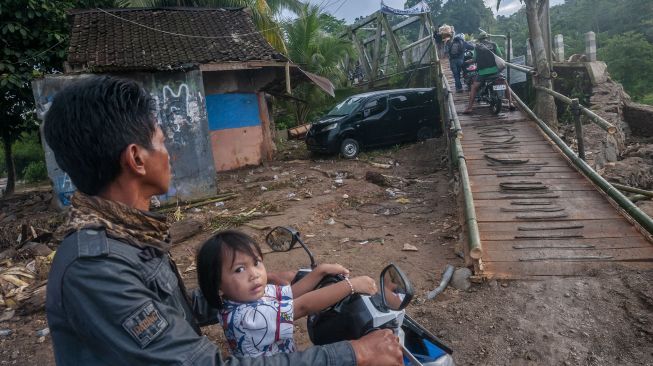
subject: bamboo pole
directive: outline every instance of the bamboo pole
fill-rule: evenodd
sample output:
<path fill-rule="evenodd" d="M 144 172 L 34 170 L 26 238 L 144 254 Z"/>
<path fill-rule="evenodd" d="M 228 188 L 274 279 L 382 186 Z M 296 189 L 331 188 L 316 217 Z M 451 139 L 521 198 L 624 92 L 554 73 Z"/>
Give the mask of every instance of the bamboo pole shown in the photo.
<path fill-rule="evenodd" d="M 235 198 L 240 195 L 236 193 L 230 193 L 210 198 L 191 201 L 187 203 L 177 204 L 172 204 L 174 205 L 164 207 L 159 209 L 153 210 L 153 212 L 160 213 L 166 213 L 174 211 L 179 207 L 184 210 L 191 208 L 205 205 L 216 202 L 224 201 Z"/>
<path fill-rule="evenodd" d="M 653 198 L 653 191 L 650 191 L 624 185 L 617 183 L 611 183 L 614 187 L 622 191 L 624 191 L 638 194 Z"/>
<path fill-rule="evenodd" d="M 651 197 L 639 194 L 635 194 L 633 195 L 628 197 L 633 203 L 644 200 L 650 200 L 651 198 Z"/>
<path fill-rule="evenodd" d="M 545 134 L 550 138 L 581 172 L 611 198 L 648 232 L 653 234 L 653 219 L 643 212 L 616 188 L 596 172 L 584 161 L 579 158 L 564 142 L 556 133 L 551 130 L 547 124 L 543 121 L 511 90 L 513 98 L 536 122 Z"/>
<path fill-rule="evenodd" d="M 454 132 L 456 133 L 456 137 L 462 139 L 463 135 L 462 129 L 457 113 L 453 113 L 456 111 L 454 102 L 452 94 L 449 87 L 448 81 L 446 76 L 442 75 L 442 79 L 444 86 L 445 97 L 447 100 L 447 104 L 450 111 L 454 111 L 450 114 L 453 122 Z"/>
<path fill-rule="evenodd" d="M 591 119 L 597 125 L 610 134 L 614 134 L 617 130 L 615 126 L 599 116 L 587 108 L 579 104 L 579 110 Z M 569 105 L 573 105 L 573 100 L 570 98 L 564 95 L 547 88 L 539 86 L 535 86 L 534 88 L 549 94 L 558 99 Z"/>
<path fill-rule="evenodd" d="M 526 73 L 534 74 L 535 72 L 535 70 L 533 68 L 521 65 L 514 64 L 507 61 L 505 61 L 505 63 L 507 66 Z"/>
<path fill-rule="evenodd" d="M 457 152 L 458 168 L 460 173 L 464 199 L 465 206 L 464 210 L 465 214 L 465 220 L 467 225 L 469 238 L 469 253 L 471 258 L 478 260 L 482 258 L 482 247 L 478 225 L 475 210 L 474 201 L 465 159 L 463 152 L 461 141 L 458 137 L 455 140 L 455 148 Z"/>
<path fill-rule="evenodd" d="M 473 196 L 464 154 L 460 137 L 456 136 L 451 150 L 453 160 L 457 163 L 458 169 L 460 173 L 463 195 L 465 223 L 467 227 L 468 235 L 468 242 L 469 254 L 472 259 L 480 260 L 482 256 L 482 245 L 476 216 Z M 453 103 L 448 103 L 445 108 L 447 117 L 451 120 L 458 121 L 455 105 L 452 110 Z M 453 98 L 450 92 L 446 97 L 449 101 L 453 102 Z M 448 84 L 445 84 L 445 90 L 448 90 Z M 447 82 L 446 78 L 442 77 L 443 82 Z"/>

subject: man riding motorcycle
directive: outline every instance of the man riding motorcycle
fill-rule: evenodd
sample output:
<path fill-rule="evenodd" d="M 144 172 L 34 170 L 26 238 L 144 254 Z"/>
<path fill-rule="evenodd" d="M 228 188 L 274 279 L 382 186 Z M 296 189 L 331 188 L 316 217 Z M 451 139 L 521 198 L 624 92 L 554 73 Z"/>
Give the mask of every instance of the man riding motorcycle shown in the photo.
<path fill-rule="evenodd" d="M 496 43 L 489 41 L 489 35 L 485 32 L 481 32 L 478 37 L 478 42 L 475 47 L 474 56 L 477 66 L 477 74 L 471 88 L 468 105 L 466 109 L 461 113 L 466 114 L 470 114 L 477 94 L 481 84 L 485 81 L 494 79 L 500 74 L 494 58 L 494 54 L 502 58 L 502 54 L 501 50 Z M 509 104 L 509 108 L 511 111 L 515 110 L 511 100 L 511 95 L 508 91 L 507 96 Z M 506 90 L 510 89 L 506 81 Z"/>

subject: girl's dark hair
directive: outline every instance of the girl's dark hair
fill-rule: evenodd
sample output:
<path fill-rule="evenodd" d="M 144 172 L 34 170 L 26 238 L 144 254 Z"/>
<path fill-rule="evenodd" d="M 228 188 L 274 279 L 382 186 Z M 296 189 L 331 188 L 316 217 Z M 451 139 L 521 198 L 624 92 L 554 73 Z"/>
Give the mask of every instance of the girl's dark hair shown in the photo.
<path fill-rule="evenodd" d="M 262 253 L 260 247 L 254 239 L 242 232 L 235 230 L 226 230 L 217 233 L 203 244 L 199 250 L 196 257 L 198 280 L 199 286 L 205 298 L 210 306 L 218 309 L 222 308 L 223 303 L 219 293 L 221 280 L 222 264 L 228 259 L 226 255 L 228 252 L 232 253 L 232 265 L 235 258 L 235 252 L 241 252 L 250 255 L 253 259 L 262 258 Z"/>

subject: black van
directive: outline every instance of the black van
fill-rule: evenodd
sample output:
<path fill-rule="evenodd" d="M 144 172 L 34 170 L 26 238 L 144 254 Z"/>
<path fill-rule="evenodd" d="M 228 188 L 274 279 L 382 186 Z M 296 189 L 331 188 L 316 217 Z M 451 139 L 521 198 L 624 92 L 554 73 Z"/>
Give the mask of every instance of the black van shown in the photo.
<path fill-rule="evenodd" d="M 422 140 L 441 134 L 439 108 L 435 88 L 414 88 L 377 91 L 351 96 L 337 105 L 327 114 L 311 125 L 305 139 L 308 149 L 315 152 L 330 153 L 340 152 L 345 158 L 355 158 L 363 147 L 386 145 L 415 140 Z"/>

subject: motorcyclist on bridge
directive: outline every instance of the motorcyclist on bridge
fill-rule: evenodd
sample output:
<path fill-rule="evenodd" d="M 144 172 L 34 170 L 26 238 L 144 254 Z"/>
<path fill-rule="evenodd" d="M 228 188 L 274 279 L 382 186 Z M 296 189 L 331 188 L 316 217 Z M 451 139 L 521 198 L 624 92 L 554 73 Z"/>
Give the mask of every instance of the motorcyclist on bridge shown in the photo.
<path fill-rule="evenodd" d="M 444 25 L 438 29 L 444 43 L 444 50 L 449 59 L 450 68 L 453 74 L 455 84 L 456 92 L 460 94 L 463 90 L 461 79 L 461 74 L 463 70 L 464 58 L 464 52 L 467 50 L 473 50 L 474 46 L 464 40 L 463 34 L 455 34 L 453 27 L 446 25 Z"/>
<path fill-rule="evenodd" d="M 502 57 L 504 57 L 500 48 L 496 43 L 489 41 L 489 35 L 485 32 L 481 32 L 478 37 L 478 42 L 474 49 L 474 59 L 477 65 L 477 74 L 472 85 L 467 108 L 461 113 L 466 114 L 470 114 L 480 86 L 484 81 L 495 79 L 499 74 L 499 70 L 496 64 L 493 54 Z M 509 104 L 509 109 L 514 112 L 515 108 L 512 102 L 511 95 L 508 91 L 507 96 Z M 510 90 L 506 81 L 506 90 Z"/>

